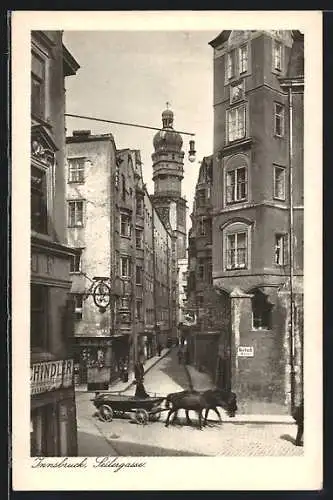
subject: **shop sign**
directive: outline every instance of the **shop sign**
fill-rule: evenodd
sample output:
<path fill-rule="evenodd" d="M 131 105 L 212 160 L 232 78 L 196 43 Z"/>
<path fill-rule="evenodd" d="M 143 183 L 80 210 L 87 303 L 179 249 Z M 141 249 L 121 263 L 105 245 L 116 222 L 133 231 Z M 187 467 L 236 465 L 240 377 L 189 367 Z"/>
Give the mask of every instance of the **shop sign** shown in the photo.
<path fill-rule="evenodd" d="M 32 395 L 50 392 L 62 388 L 68 388 L 73 386 L 74 363 L 73 359 L 64 359 L 66 360 L 46 361 L 32 364 L 31 367 L 31 379 L 30 377 L 31 391 Z"/>
<path fill-rule="evenodd" d="M 101 346 L 111 346 L 112 344 L 112 339 L 110 338 L 97 337 L 95 338 L 86 338 L 80 337 L 82 338 L 76 337 L 75 339 L 76 343 L 82 346 L 92 346 L 96 347 Z"/>
<path fill-rule="evenodd" d="M 237 352 L 238 357 L 253 357 L 254 355 L 254 347 L 252 346 L 239 346 Z"/>

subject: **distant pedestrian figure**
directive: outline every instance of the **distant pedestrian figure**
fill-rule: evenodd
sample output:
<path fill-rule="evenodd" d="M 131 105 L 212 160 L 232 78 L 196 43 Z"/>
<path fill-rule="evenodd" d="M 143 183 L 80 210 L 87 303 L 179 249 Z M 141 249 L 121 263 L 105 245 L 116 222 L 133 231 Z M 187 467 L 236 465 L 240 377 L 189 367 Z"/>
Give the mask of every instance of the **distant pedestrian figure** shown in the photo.
<path fill-rule="evenodd" d="M 160 343 L 158 343 L 157 348 L 158 356 L 161 356 L 162 347 Z"/>
<path fill-rule="evenodd" d="M 293 417 L 297 425 L 297 433 L 295 443 L 296 446 L 302 446 L 304 426 L 304 400 L 303 398 L 299 406 L 297 407 L 296 408 L 294 412 Z"/>
<path fill-rule="evenodd" d="M 137 382 L 143 382 L 144 376 L 144 367 L 142 362 L 141 361 L 137 361 L 134 368 L 134 372 L 135 378 Z"/>

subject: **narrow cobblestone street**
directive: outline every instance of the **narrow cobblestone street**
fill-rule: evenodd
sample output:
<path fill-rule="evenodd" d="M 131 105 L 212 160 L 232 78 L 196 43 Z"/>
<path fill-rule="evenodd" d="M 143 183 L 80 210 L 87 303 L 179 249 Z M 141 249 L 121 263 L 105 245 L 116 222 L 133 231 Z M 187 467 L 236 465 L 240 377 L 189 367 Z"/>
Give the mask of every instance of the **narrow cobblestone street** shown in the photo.
<path fill-rule="evenodd" d="M 166 412 L 162 413 L 161 421 L 155 422 L 150 422 L 146 425 L 142 426 L 135 423 L 129 414 L 126 418 L 115 418 L 110 422 L 106 423 L 99 420 L 95 415 L 95 408 L 90 400 L 94 397 L 94 393 L 77 393 L 77 409 L 80 456 L 220 456 L 294 456 L 303 454 L 303 448 L 294 446 L 294 440 L 296 433 L 296 426 L 289 423 L 266 423 L 238 421 L 227 417 L 222 411 L 223 424 L 219 423 L 215 414 L 209 413 L 209 425 L 201 432 L 198 427 L 196 416 L 191 412 L 192 426 L 186 426 L 184 420 L 184 415 L 180 414 L 180 425 L 172 425 L 165 429 Z M 184 366 L 178 363 L 175 348 L 169 354 L 163 358 L 145 374 L 145 387 L 148 392 L 162 395 L 188 388 L 188 379 Z M 131 386 L 124 394 L 133 395 L 135 387 Z"/>

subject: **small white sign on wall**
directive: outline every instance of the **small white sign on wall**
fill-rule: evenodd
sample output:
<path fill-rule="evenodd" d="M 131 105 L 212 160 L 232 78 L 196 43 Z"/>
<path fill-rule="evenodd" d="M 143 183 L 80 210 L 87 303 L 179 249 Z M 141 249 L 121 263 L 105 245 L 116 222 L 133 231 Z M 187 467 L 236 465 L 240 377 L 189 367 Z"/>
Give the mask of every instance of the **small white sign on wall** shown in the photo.
<path fill-rule="evenodd" d="M 237 352 L 238 357 L 253 357 L 254 355 L 254 347 L 252 346 L 239 346 Z"/>

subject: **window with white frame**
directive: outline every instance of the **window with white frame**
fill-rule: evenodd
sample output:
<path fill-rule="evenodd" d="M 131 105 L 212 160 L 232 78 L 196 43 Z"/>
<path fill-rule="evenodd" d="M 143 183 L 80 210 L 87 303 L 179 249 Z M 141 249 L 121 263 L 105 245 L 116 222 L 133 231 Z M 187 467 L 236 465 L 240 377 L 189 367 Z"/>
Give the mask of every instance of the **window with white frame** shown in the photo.
<path fill-rule="evenodd" d="M 246 45 L 244 45 L 239 48 L 239 69 L 240 75 L 248 70 L 248 46 Z"/>
<path fill-rule="evenodd" d="M 285 200 L 285 168 L 283 167 L 278 166 L 274 166 L 274 190 L 273 194 L 274 198 L 281 200 Z"/>
<path fill-rule="evenodd" d="M 275 70 L 281 71 L 282 69 L 282 43 L 278 41 L 273 41 L 273 65 Z"/>
<path fill-rule="evenodd" d="M 84 183 L 84 175 L 85 159 L 83 158 L 71 158 L 73 159 L 68 159 L 69 174 L 68 178 L 68 182 L 71 183 Z"/>
<path fill-rule="evenodd" d="M 275 265 L 280 266 L 284 266 L 286 262 L 286 261 L 287 239 L 285 234 L 276 234 L 275 236 L 274 257 L 274 261 Z"/>
<path fill-rule="evenodd" d="M 141 229 L 137 229 L 135 230 L 136 242 L 136 248 L 138 249 L 142 249 L 143 247 L 143 231 Z"/>
<path fill-rule="evenodd" d="M 130 278 L 131 276 L 131 261 L 129 257 L 125 256 L 122 256 L 120 260 L 120 264 L 121 277 L 126 278 Z"/>
<path fill-rule="evenodd" d="M 234 77 L 235 76 L 236 56 L 236 50 L 234 49 L 227 54 L 227 78 L 230 79 Z"/>
<path fill-rule="evenodd" d="M 284 135 L 284 126 L 285 112 L 284 107 L 282 104 L 278 103 L 274 103 L 274 133 L 276 136 L 283 137 Z"/>
<path fill-rule="evenodd" d="M 247 200 L 247 166 L 242 166 L 227 171 L 226 176 L 226 203 L 233 203 Z"/>
<path fill-rule="evenodd" d="M 68 201 L 68 227 L 82 227 L 83 225 L 83 201 L 81 200 L 74 200 L 72 201 Z"/>
<path fill-rule="evenodd" d="M 245 105 L 230 109 L 227 112 L 228 136 L 228 141 L 231 142 L 241 138 L 245 137 L 246 133 L 246 122 L 245 120 L 246 116 L 245 109 Z"/>
<path fill-rule="evenodd" d="M 70 267 L 70 272 L 73 273 L 77 273 L 81 272 L 81 254 L 79 254 L 71 256 Z"/>
<path fill-rule="evenodd" d="M 121 214 L 120 217 L 120 232 L 121 236 L 126 237 L 130 237 L 131 235 L 131 218 L 129 215 L 125 214 Z"/>
<path fill-rule="evenodd" d="M 247 269 L 248 264 L 247 261 L 248 254 L 247 241 L 247 232 L 242 232 L 228 233 L 226 236 L 226 267 L 228 270 L 237 269 Z"/>
<path fill-rule="evenodd" d="M 45 74 L 45 60 L 34 52 L 32 52 L 31 67 L 31 114 L 39 118 L 45 119 L 45 95 L 46 91 Z"/>
<path fill-rule="evenodd" d="M 242 81 L 230 86 L 230 102 L 231 104 L 240 100 L 244 99 L 244 82 L 242 79 Z"/>
<path fill-rule="evenodd" d="M 73 296 L 74 304 L 74 319 L 77 321 L 82 319 L 83 317 L 83 296 L 80 294 L 76 294 Z"/>

